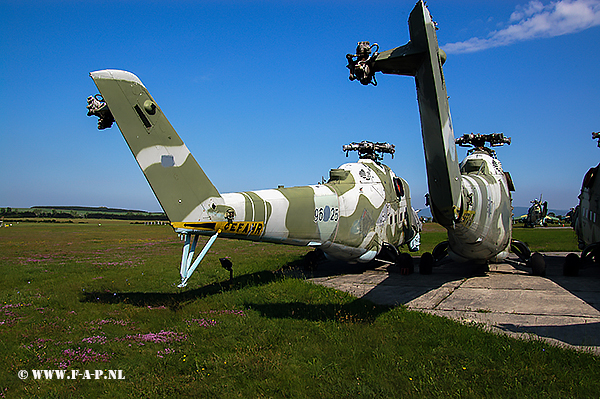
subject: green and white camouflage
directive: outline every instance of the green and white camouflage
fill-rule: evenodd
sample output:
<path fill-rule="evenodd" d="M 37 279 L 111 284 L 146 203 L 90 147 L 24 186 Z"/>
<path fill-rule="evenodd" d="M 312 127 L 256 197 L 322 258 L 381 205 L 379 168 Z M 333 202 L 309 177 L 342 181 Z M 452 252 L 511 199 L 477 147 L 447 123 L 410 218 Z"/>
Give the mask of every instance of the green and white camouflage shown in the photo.
<path fill-rule="evenodd" d="M 410 250 L 419 250 L 421 224 L 412 206 L 408 184 L 383 163 L 376 153 L 378 148 L 385 148 L 393 154 L 393 146 L 383 143 L 355 143 L 347 149 L 375 149 L 355 163 L 348 163 L 330 171 L 330 178 L 327 183 L 307 186 L 222 194 L 215 188 L 138 77 L 129 72 L 118 70 L 101 70 L 90 74 L 101 94 L 88 98 L 88 115 L 99 116 L 98 128 L 102 129 L 110 126 L 115 121 L 162 207 L 176 232 L 186 236 L 181 265 L 182 286 L 186 286 L 188 280 L 217 236 L 240 239 L 313 247 L 332 257 L 351 262 L 369 262 L 377 257 L 398 259 L 398 247 L 407 244 Z M 198 235 L 212 236 L 201 252 L 193 262 Z"/>
<path fill-rule="evenodd" d="M 504 171 L 493 150 L 484 146 L 487 141 L 492 147 L 511 142 L 501 134 L 478 135 L 468 134 L 457 140 L 459 144 L 474 147 L 462 162 L 458 163 L 456 147 L 442 66 L 446 60 L 446 55 L 438 46 L 435 25 L 423 1 L 419 1 L 409 16 L 410 41 L 405 45 L 384 52 L 371 54 L 372 49 L 379 49 L 379 45 L 366 42 L 359 42 L 356 53 L 347 55 L 350 80 L 358 80 L 363 84 L 377 84 L 374 75 L 378 72 L 415 77 L 422 130 L 422 136 L 425 153 L 431 212 L 435 220 L 448 230 L 448 242 L 443 243 L 434 250 L 433 258 L 439 259 L 447 252 L 454 260 L 484 262 L 505 257 L 511 247 L 512 223 L 512 201 L 510 192 L 514 190 L 510 175 Z M 530 253 L 526 248 L 519 252 L 527 259 Z"/>

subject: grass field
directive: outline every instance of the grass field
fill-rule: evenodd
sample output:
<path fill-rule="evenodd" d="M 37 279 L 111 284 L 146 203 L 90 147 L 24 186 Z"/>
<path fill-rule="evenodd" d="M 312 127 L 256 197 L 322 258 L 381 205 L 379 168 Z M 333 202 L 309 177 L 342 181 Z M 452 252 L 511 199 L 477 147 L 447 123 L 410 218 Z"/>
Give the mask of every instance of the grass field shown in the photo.
<path fill-rule="evenodd" d="M 481 327 L 463 325 L 450 320 L 394 307 L 377 306 L 344 293 L 285 276 L 284 269 L 299 266 L 307 248 L 218 239 L 185 290 L 177 289 L 182 244 L 169 226 L 132 225 L 125 222 L 98 221 L 85 224 L 23 223 L 0 229 L 0 342 L 0 398 L 129 397 L 133 398 L 194 397 L 224 398 L 233 397 L 349 398 L 366 397 L 597 397 L 600 384 L 600 359 L 589 354 L 561 349 L 537 341 L 527 342 L 488 333 Z M 515 237 L 529 242 L 533 250 L 576 250 L 572 230 L 541 230 L 515 231 Z M 426 225 L 422 250 L 430 250 L 446 233 L 437 225 Z M 70 377 L 75 370 L 83 374 L 74 379 L 34 379 L 33 370 L 65 370 Z M 234 264 L 235 276 L 232 281 L 216 259 L 229 255 Z M 124 379 L 103 379 L 113 370 L 120 370 Z M 29 379 L 18 379 L 19 370 L 28 370 Z M 95 369 L 104 374 L 94 379 Z M 91 372 L 90 379 L 84 378 L 86 369 Z"/>

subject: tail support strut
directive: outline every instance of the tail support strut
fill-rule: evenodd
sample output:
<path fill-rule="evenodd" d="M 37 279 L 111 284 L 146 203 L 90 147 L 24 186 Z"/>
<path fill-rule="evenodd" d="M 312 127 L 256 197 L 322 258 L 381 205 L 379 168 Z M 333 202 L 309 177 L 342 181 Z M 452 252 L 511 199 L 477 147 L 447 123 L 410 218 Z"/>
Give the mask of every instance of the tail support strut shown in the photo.
<path fill-rule="evenodd" d="M 196 246 L 198 241 L 198 235 L 190 232 L 185 233 L 185 242 L 183 250 L 180 272 L 182 281 L 177 287 L 182 288 L 187 286 L 187 282 L 204 257 L 208 252 L 213 243 L 215 242 L 221 230 L 218 230 L 207 242 L 195 261 L 192 263 Z"/>

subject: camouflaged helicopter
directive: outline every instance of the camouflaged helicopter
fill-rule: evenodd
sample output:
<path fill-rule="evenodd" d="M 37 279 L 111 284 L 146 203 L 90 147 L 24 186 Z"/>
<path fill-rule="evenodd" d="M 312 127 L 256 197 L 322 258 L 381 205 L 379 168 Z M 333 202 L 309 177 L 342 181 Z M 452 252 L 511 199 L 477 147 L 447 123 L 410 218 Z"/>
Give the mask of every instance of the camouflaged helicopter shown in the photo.
<path fill-rule="evenodd" d="M 569 276 L 576 276 L 580 267 L 594 260 L 597 262 L 600 261 L 600 216 L 600 179 L 596 178 L 600 168 L 600 164 L 595 167 L 590 168 L 584 177 L 581 190 L 579 197 L 579 203 L 573 212 L 571 224 L 578 238 L 578 247 L 582 250 L 581 257 L 574 253 L 567 255 L 563 268 L 563 274 Z M 592 132 L 592 139 L 598 140 L 598 147 L 600 147 L 600 132 Z"/>
<path fill-rule="evenodd" d="M 542 202 L 542 195 L 540 195 L 540 199 L 535 199 L 529 202 L 532 204 L 524 220 L 524 227 L 529 227 L 533 228 L 536 226 L 543 226 L 547 225 L 545 220 L 547 216 L 548 210 L 548 206 L 547 201 Z"/>
<path fill-rule="evenodd" d="M 118 70 L 103 70 L 89 73 L 101 94 L 88 97 L 88 116 L 98 116 L 98 130 L 110 127 L 115 121 L 175 231 L 185 237 L 180 269 L 181 279 L 180 287 L 184 287 L 218 236 L 236 239 L 262 241 L 312 247 L 328 256 L 348 262 L 369 262 L 373 260 L 399 264 L 402 269 L 409 268 L 412 259 L 408 254 L 399 252 L 398 247 L 406 244 L 411 251 L 419 250 L 421 223 L 412 207 L 408 183 L 381 162 L 384 154 L 395 154 L 393 144 L 364 142 L 343 146 L 344 152 L 357 151 L 360 159 L 355 163 L 347 163 L 331 170 L 328 183 L 316 185 L 224 194 L 220 194 L 201 168 L 138 77 L 129 72 Z M 194 261 L 195 249 L 200 235 L 211 237 Z M 231 263 L 224 257 L 221 264 L 231 272 Z"/>
<path fill-rule="evenodd" d="M 372 84 L 376 86 L 375 73 L 414 76 L 416 83 L 429 190 L 429 203 L 434 220 L 446 228 L 449 240 L 437 245 L 432 254 L 423 254 L 420 267 L 428 267 L 448 254 L 454 260 L 484 263 L 505 258 L 511 248 L 523 260 L 531 266 L 534 274 L 545 275 L 545 261 L 540 253 L 532 254 L 525 244 L 512 239 L 512 205 L 511 192 L 514 188 L 510 174 L 503 170 L 494 150 L 485 146 L 487 142 L 492 147 L 510 144 L 510 140 L 501 133 L 487 134 L 465 134 L 455 142 L 442 66 L 447 58 L 445 52 L 438 47 L 435 25 L 423 1 L 419 1 L 408 18 L 410 41 L 405 45 L 379 53 L 379 45 L 359 41 L 355 54 L 346 55 L 351 80 L 357 80 L 364 85 Z M 456 145 L 473 147 L 462 162 L 458 163 Z"/>

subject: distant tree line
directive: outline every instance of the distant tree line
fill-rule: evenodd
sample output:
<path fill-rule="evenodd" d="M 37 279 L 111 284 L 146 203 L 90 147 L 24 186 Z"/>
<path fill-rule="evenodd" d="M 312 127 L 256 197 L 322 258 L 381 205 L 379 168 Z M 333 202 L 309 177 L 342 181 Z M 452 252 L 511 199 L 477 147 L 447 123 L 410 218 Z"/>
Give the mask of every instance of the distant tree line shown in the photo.
<path fill-rule="evenodd" d="M 164 221 L 168 220 L 164 213 L 152 213 L 148 212 L 106 208 L 76 207 L 56 207 L 50 208 L 34 207 L 27 209 L 18 209 L 7 207 L 5 208 L 0 208 L 0 217 L 5 218 L 41 218 L 64 219 L 82 218 L 93 219 L 108 219 L 131 220 L 154 221 Z"/>
<path fill-rule="evenodd" d="M 94 219 L 107 219 L 130 220 L 158 221 L 167 221 L 168 219 L 164 213 L 151 213 L 141 214 L 127 213 L 123 214 L 119 213 L 106 213 L 98 212 L 94 213 L 90 212 L 85 214 L 85 218 Z"/>

